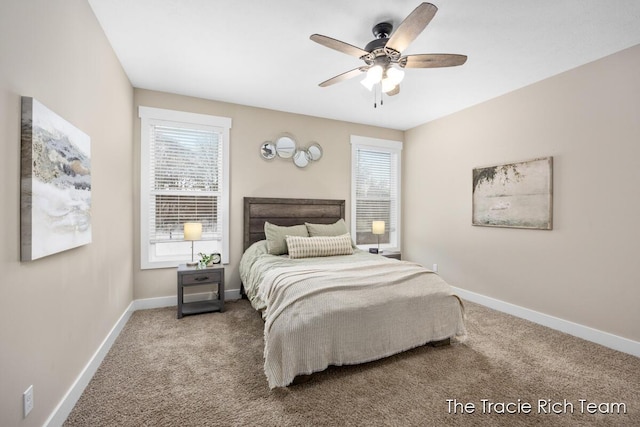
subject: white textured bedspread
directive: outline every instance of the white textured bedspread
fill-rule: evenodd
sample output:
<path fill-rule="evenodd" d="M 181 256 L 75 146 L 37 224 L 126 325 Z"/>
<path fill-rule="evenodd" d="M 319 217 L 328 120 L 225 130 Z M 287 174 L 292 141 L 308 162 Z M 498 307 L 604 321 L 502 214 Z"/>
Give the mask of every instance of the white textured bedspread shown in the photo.
<path fill-rule="evenodd" d="M 465 334 L 462 306 L 449 285 L 436 274 L 416 264 L 367 254 L 357 256 L 331 257 L 310 263 L 294 262 L 285 258 L 271 256 L 261 257 L 258 266 L 263 272 L 254 274 L 259 280 L 247 292 L 258 305 L 264 305 L 265 372 L 271 388 L 289 385 L 297 375 L 308 374 L 325 369 L 330 365 L 356 364 L 378 359 L 431 342 Z"/>

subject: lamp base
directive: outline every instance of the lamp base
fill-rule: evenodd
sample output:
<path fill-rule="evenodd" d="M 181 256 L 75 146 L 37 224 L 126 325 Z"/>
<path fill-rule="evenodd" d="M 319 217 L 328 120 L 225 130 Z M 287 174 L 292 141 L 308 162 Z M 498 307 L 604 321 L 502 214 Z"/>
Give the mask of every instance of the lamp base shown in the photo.
<path fill-rule="evenodd" d="M 380 253 L 379 252 L 379 249 L 377 248 L 369 248 L 369 253 L 376 254 Z"/>
<path fill-rule="evenodd" d="M 200 263 L 195 261 L 194 260 L 194 242 L 192 239 L 191 242 L 192 261 L 185 264 L 189 267 L 194 267 L 198 265 Z"/>

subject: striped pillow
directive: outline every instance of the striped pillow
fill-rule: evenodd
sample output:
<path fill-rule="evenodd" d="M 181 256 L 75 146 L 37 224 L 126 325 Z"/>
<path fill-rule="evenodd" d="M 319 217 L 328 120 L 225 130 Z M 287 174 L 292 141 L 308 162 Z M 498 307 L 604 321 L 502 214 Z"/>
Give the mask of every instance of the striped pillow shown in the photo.
<path fill-rule="evenodd" d="M 350 255 L 354 252 L 351 243 L 351 238 L 349 233 L 338 236 L 316 236 L 310 237 L 290 236 L 286 236 L 287 245 L 290 258 L 325 257 L 325 256 Z"/>

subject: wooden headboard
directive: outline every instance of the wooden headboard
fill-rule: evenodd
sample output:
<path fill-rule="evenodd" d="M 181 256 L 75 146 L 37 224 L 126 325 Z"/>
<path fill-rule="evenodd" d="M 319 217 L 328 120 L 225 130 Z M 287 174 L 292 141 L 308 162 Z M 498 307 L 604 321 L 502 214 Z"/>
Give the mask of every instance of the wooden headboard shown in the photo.
<path fill-rule="evenodd" d="M 243 250 L 247 249 L 251 244 L 265 239 L 264 228 L 265 221 L 278 225 L 285 226 L 304 224 L 305 222 L 327 224 L 334 223 L 345 216 L 345 200 L 319 199 L 266 198 L 258 198 L 244 197 L 244 241 Z"/>

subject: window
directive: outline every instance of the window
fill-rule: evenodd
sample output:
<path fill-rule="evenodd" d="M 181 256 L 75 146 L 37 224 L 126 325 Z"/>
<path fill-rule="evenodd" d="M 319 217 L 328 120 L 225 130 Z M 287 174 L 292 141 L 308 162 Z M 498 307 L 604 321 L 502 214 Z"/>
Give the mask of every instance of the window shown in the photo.
<path fill-rule="evenodd" d="M 141 122 L 141 269 L 172 267 L 191 260 L 192 242 L 184 240 L 183 227 L 184 222 L 202 222 L 202 240 L 193 242 L 194 260 L 199 259 L 198 253 L 221 252 L 223 263 L 228 263 L 229 233 L 228 213 L 229 209 L 229 132 L 232 120 L 228 118 L 139 106 L 139 115 Z"/>
<path fill-rule="evenodd" d="M 385 140 L 352 135 L 351 139 L 352 149 L 352 178 L 351 229 L 357 246 L 361 248 L 377 247 L 379 237 L 380 249 L 400 249 L 400 179 L 402 142 Z M 379 236 L 372 234 L 372 221 L 385 221 L 385 233 Z"/>

